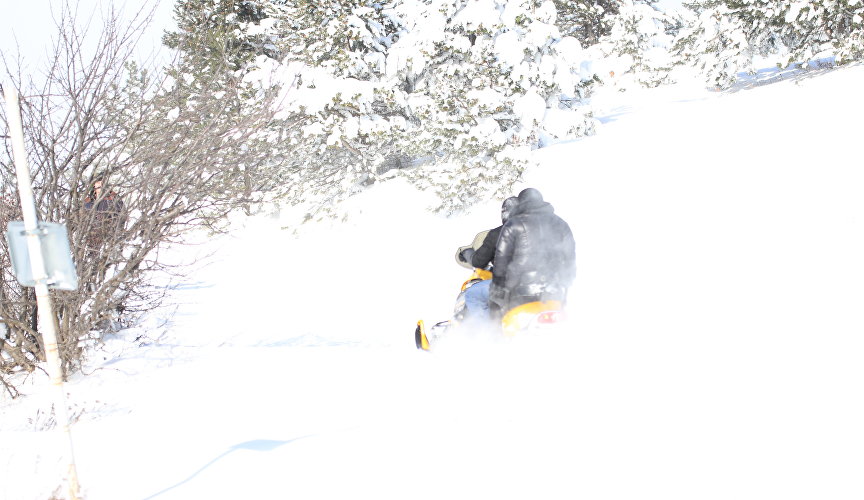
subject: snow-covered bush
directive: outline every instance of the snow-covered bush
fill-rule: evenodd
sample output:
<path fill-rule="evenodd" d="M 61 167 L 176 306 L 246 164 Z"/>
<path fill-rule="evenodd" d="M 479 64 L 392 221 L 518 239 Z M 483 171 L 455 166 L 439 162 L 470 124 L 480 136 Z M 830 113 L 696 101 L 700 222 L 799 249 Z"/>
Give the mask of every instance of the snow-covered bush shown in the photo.
<path fill-rule="evenodd" d="M 444 210 L 453 211 L 479 200 L 507 196 L 527 164 L 527 152 L 555 140 L 593 133 L 594 120 L 582 101 L 587 94 L 594 76 L 578 39 L 562 37 L 555 23 L 557 14 L 552 1 L 520 1 L 470 0 L 453 6 L 452 2 L 440 2 L 446 18 L 443 35 L 436 42 L 420 86 L 409 99 L 413 116 L 420 118 L 412 148 L 412 156 L 436 159 L 411 174 L 421 185 L 427 182 L 441 195 Z"/>
<path fill-rule="evenodd" d="M 827 54 L 836 56 L 837 62 L 842 62 L 861 59 L 864 55 L 864 45 L 861 40 L 864 35 L 864 3 L 860 0 L 787 0 L 768 2 L 764 0 L 752 0 L 747 3 L 748 12 L 760 11 L 778 27 L 780 37 L 790 49 L 790 53 L 783 63 L 805 62 Z"/>
<path fill-rule="evenodd" d="M 602 38 L 610 34 L 613 26 L 615 17 L 619 12 L 619 3 L 613 0 L 554 0 L 557 13 L 556 24 L 564 36 L 572 36 L 579 40 L 583 46 L 590 46 L 599 43 Z"/>
<path fill-rule="evenodd" d="M 674 45 L 678 58 L 698 68 L 709 86 L 724 89 L 729 87 L 736 81 L 738 72 L 753 72 L 752 63 L 755 49 L 749 38 L 743 21 L 738 17 L 722 2 L 713 1 L 700 5 L 690 5 L 696 15 L 688 16 L 688 25 L 681 32 Z"/>
<path fill-rule="evenodd" d="M 440 209 L 451 212 L 479 200 L 505 195 L 524 169 L 526 152 L 558 139 L 593 133 L 594 119 L 582 102 L 595 77 L 578 40 L 561 35 L 555 24 L 557 14 L 552 1 L 452 0 L 397 0 L 380 2 L 286 2 L 285 11 L 289 54 L 276 70 L 284 83 L 280 112 L 288 124 L 283 140 L 292 147 L 290 157 L 283 158 L 287 197 L 293 202 L 317 200 L 322 203 L 342 199 L 372 183 L 401 174 L 423 187 L 437 191 L 442 199 Z M 547 110 L 553 110 L 547 123 Z"/>
<path fill-rule="evenodd" d="M 22 80 L 22 69 L 7 68 L 8 84 L 17 87 L 22 98 L 24 133 L 32 168 L 33 192 L 41 217 L 66 223 L 79 284 L 78 290 L 53 292 L 60 355 L 67 370 L 77 367 L 87 344 L 119 324 L 134 322 L 137 314 L 154 309 L 164 294 L 164 285 L 154 286 L 153 275 L 171 270 L 158 254 L 167 243 L 182 242 L 190 231 L 224 228 L 231 212 L 242 209 L 261 179 L 258 169 L 267 162 L 271 149 L 263 139 L 271 122 L 271 93 L 257 90 L 232 68 L 244 60 L 243 49 L 207 38 L 200 33 L 181 32 L 176 40 L 201 49 L 199 58 L 183 52 L 170 68 L 140 68 L 134 61 L 135 45 L 144 25 L 128 25 L 109 13 L 101 26 L 91 25 L 97 41 L 76 30 L 74 15 L 64 10 L 57 43 L 38 79 Z M 44 356 L 33 289 L 19 286 L 9 266 L 0 266 L 0 315 L 7 328 L 0 342 L 0 372 L 32 371 Z M 16 169 L 10 155 L 0 155 L 0 218 L 18 217 L 17 208 L 7 200 L 15 199 Z M 0 112 L 0 124 L 7 122 L 4 106 Z M 0 242 L 0 253 L 7 254 L 6 240 Z M 97 180 L 103 184 L 101 193 L 95 189 Z M 4 150 L 11 151 L 7 136 Z"/>
<path fill-rule="evenodd" d="M 234 70 L 240 70 L 247 63 L 258 55 L 264 54 L 277 59 L 282 51 L 280 42 L 274 35 L 274 24 L 278 22 L 280 5 L 269 0 L 177 0 L 174 9 L 174 17 L 177 27 L 176 31 L 167 32 L 163 37 L 163 42 L 166 46 L 188 55 L 195 54 L 194 59 L 201 71 L 227 66 Z"/>
<path fill-rule="evenodd" d="M 632 81 L 641 86 L 654 87 L 668 81 L 669 73 L 673 65 L 669 52 L 674 40 L 673 32 L 678 28 L 678 20 L 644 1 L 623 0 L 618 7 L 618 13 L 613 19 L 613 24 L 608 35 L 603 38 L 599 47 L 610 60 L 607 64 L 615 68 L 616 78 Z"/>
<path fill-rule="evenodd" d="M 734 83 L 738 71 L 752 71 L 752 59 L 756 55 L 773 57 L 780 66 L 807 62 L 820 57 L 834 57 L 838 63 L 861 59 L 864 55 L 864 5 L 861 0 L 710 0 L 686 5 L 693 13 L 689 24 L 676 42 L 676 53 L 684 61 L 701 69 L 710 84 L 724 89 Z"/>
<path fill-rule="evenodd" d="M 364 1 L 328 2 L 290 1 L 282 3 L 284 26 L 279 35 L 286 47 L 285 57 L 278 63 L 259 60 L 262 72 L 282 86 L 282 94 L 278 100 L 279 136 L 276 141 L 283 152 L 273 159 L 280 164 L 281 197 L 290 204 L 307 202 L 326 206 L 347 197 L 373 182 L 388 164 L 397 165 L 403 160 L 398 146 L 404 139 L 406 112 L 395 80 L 387 75 L 386 52 L 404 31 L 400 19 L 387 2 L 375 3 Z"/>

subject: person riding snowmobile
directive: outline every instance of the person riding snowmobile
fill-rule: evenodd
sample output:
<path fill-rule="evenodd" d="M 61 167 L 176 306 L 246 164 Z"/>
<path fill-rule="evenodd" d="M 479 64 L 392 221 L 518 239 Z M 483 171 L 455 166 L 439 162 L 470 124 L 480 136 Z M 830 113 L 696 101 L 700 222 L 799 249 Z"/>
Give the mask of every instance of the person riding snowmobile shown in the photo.
<path fill-rule="evenodd" d="M 569 225 L 555 213 L 552 205 L 544 201 L 540 192 L 532 187 L 519 192 L 517 205 L 501 228 L 494 257 L 495 269 L 489 291 L 489 306 L 493 318 L 499 318 L 515 307 L 531 302 L 553 300 L 565 303 L 568 288 L 575 277 L 575 241 Z"/>
<path fill-rule="evenodd" d="M 567 318 L 563 308 L 568 287 L 575 276 L 575 242 L 569 227 L 535 189 L 525 189 L 516 199 L 510 198 L 502 205 L 502 227 L 479 233 L 471 244 L 457 249 L 456 260 L 462 266 L 473 270 L 471 277 L 463 283 L 451 320 L 440 321 L 427 330 L 423 319 L 418 321 L 414 334 L 415 344 L 418 349 L 428 351 L 451 331 L 470 331 L 477 327 L 482 332 L 500 332 L 506 338 L 556 327 Z M 494 247 L 494 254 L 490 260 L 487 251 Z M 492 271 L 488 269 L 490 262 L 494 265 Z"/>

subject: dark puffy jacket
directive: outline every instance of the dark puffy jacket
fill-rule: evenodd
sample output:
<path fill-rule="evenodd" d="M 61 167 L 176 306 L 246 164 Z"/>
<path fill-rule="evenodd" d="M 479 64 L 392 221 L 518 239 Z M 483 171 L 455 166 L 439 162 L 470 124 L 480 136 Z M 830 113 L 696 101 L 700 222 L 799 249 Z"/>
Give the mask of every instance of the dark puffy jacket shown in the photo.
<path fill-rule="evenodd" d="M 471 265 L 477 268 L 484 269 L 494 260 L 497 243 L 502 226 L 500 226 L 493 229 L 489 230 L 482 244 L 474 253 L 471 259 Z"/>
<path fill-rule="evenodd" d="M 522 200 L 503 227 L 499 236 L 494 260 L 495 266 L 490 294 L 490 305 L 503 312 L 522 304 L 538 300 L 565 300 L 567 290 L 575 277 L 575 241 L 568 224 L 554 213 L 553 206 L 542 200 L 538 193 L 537 199 Z"/>
<path fill-rule="evenodd" d="M 489 230 L 481 246 L 477 248 L 471 260 L 471 264 L 476 268 L 485 269 L 490 264 L 494 264 L 494 260 L 497 244 L 501 229 L 518 205 L 518 197 L 509 197 L 503 201 L 501 209 L 502 226 Z"/>
<path fill-rule="evenodd" d="M 89 226 L 88 244 L 92 249 L 100 246 L 105 242 L 114 240 L 122 229 L 125 223 L 124 210 L 124 202 L 115 193 L 111 192 L 96 203 L 92 196 L 85 199 L 84 207 L 85 211 L 93 211 L 92 215 L 86 215 Z"/>
<path fill-rule="evenodd" d="M 94 204 L 96 196 L 92 194 L 84 199 L 84 210 L 91 210 L 95 209 L 98 219 L 116 219 L 118 215 L 122 212 L 124 206 L 123 202 L 116 193 L 110 192 L 108 195 L 99 200 L 99 202 Z"/>

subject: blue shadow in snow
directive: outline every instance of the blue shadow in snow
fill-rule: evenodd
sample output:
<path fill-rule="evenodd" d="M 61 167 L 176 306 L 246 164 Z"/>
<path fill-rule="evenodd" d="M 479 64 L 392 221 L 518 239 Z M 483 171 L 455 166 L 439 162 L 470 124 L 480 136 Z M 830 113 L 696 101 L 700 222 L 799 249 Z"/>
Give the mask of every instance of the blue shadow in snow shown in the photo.
<path fill-rule="evenodd" d="M 166 288 L 177 291 L 194 290 L 201 290 L 205 289 L 214 288 L 215 285 L 201 281 L 198 281 L 193 283 L 182 283 L 171 286 Z"/>
<path fill-rule="evenodd" d="M 595 117 L 601 124 L 606 124 L 611 123 L 617 121 L 621 117 L 627 115 L 632 114 L 634 110 L 632 107 L 628 107 L 624 108 L 618 108 L 613 112 L 609 114 L 603 116 L 599 116 Z"/>
<path fill-rule="evenodd" d="M 287 440 L 254 440 L 241 443 L 233 446 L 204 465 L 185 479 L 156 493 L 145 498 L 142 500 L 151 500 L 165 493 L 181 486 L 192 480 L 198 475 L 218 461 L 228 455 L 237 450 L 249 450 L 263 452 L 270 452 L 283 445 L 306 438 L 311 437 L 309 435 Z"/>

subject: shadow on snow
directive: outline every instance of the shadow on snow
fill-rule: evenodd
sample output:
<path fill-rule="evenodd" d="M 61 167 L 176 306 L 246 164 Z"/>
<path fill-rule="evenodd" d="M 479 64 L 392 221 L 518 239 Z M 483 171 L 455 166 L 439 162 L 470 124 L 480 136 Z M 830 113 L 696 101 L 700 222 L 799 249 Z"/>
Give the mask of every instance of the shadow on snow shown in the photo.
<path fill-rule="evenodd" d="M 254 440 L 245 442 L 232 446 L 227 450 L 204 465 L 185 479 L 158 492 L 143 499 L 148 500 L 156 498 L 163 494 L 181 486 L 189 482 L 201 473 L 223 458 L 237 450 L 249 450 L 263 452 L 269 452 L 286 444 L 310 437 L 310 435 L 308 435 L 288 440 Z"/>

